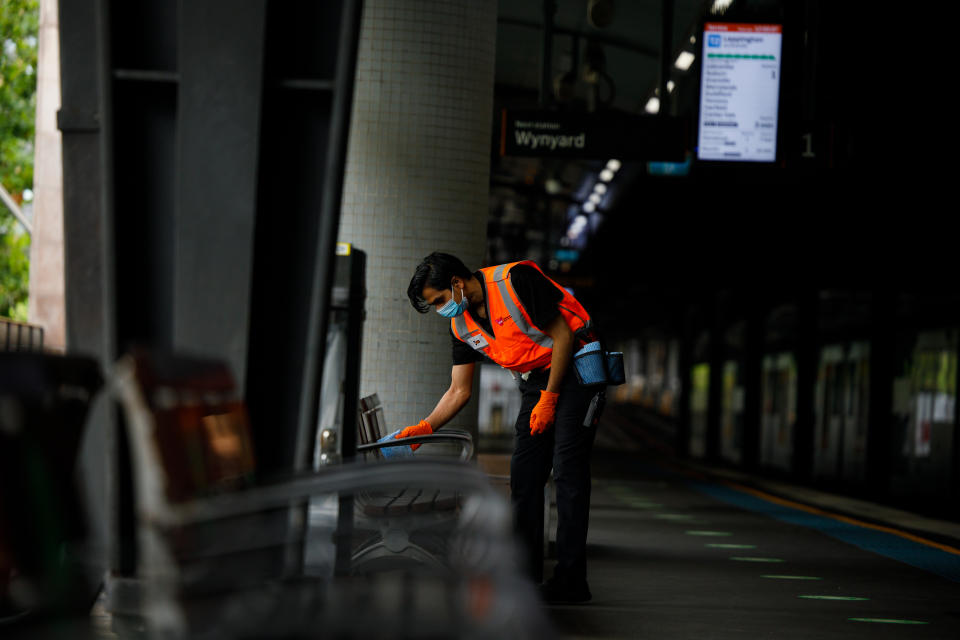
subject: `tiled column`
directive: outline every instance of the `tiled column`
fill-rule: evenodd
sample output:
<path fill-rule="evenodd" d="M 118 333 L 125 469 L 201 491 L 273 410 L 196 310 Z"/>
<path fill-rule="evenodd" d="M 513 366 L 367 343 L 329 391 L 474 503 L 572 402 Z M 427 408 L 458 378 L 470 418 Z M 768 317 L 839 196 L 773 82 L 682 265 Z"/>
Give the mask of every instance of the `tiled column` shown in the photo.
<path fill-rule="evenodd" d="M 396 427 L 413 424 L 426 416 L 449 385 L 451 362 L 449 323 L 434 313 L 418 314 L 409 303 L 405 292 L 416 265 L 429 253 L 441 250 L 458 256 L 471 268 L 479 268 L 485 249 L 497 8 L 496 0 L 365 0 L 339 238 L 368 252 L 366 319 L 363 340 L 361 395 L 378 393 L 383 402 L 387 424 Z M 476 431 L 476 399 L 450 425 Z"/>
<path fill-rule="evenodd" d="M 60 106 L 60 83 L 58 17 L 58 0 L 41 0 L 40 8 L 38 47 L 37 104 L 35 124 L 34 215 L 31 243 L 30 291 L 28 307 L 29 322 L 45 327 L 44 343 L 46 348 L 60 350 L 65 349 L 65 322 L 62 171 L 61 166 L 61 136 L 57 128 L 56 113 Z"/>

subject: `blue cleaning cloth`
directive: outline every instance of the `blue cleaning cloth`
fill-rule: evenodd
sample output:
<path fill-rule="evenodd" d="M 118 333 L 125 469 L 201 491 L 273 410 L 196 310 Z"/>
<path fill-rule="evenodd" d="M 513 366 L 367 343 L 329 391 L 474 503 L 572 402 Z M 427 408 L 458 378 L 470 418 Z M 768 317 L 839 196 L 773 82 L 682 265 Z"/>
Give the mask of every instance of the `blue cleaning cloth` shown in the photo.
<path fill-rule="evenodd" d="M 575 353 L 575 356 L 585 355 L 592 352 L 601 350 L 601 343 L 598 341 L 593 341 L 583 346 L 580 350 Z"/>
<path fill-rule="evenodd" d="M 384 458 L 402 458 L 413 457 L 414 453 L 408 444 L 404 446 L 388 447 L 384 447 L 379 450 Z M 403 429 L 399 429 L 381 438 L 377 442 L 381 443 L 393 440 Z"/>

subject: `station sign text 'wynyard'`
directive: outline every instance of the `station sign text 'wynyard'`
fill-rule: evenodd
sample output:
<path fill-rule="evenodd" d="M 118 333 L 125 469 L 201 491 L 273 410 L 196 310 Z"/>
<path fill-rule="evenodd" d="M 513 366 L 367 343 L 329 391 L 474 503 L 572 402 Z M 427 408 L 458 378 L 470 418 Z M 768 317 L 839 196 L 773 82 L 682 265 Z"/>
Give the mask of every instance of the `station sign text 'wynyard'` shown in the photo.
<path fill-rule="evenodd" d="M 506 156 L 567 157 L 605 160 L 614 157 L 626 160 L 644 160 L 683 161 L 686 150 L 686 128 L 684 122 L 676 118 L 639 116 L 617 112 L 597 113 L 562 113 L 551 111 L 518 111 L 504 110 L 501 117 L 500 154 Z"/>
<path fill-rule="evenodd" d="M 515 120 L 513 132 L 516 146 L 520 148 L 529 148 L 532 152 L 538 149 L 555 151 L 558 147 L 562 149 L 566 148 L 585 149 L 587 133 L 583 131 L 577 133 L 561 133 L 561 124 L 555 121 L 525 120 Z"/>

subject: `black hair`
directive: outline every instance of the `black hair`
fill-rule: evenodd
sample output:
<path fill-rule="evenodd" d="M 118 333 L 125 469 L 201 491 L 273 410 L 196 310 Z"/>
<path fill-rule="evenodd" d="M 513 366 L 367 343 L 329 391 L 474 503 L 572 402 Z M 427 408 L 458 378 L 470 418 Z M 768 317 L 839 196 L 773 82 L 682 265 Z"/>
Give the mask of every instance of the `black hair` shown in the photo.
<path fill-rule="evenodd" d="M 421 295 L 426 286 L 439 290 L 452 288 L 451 282 L 453 277 L 459 277 L 465 280 L 472 278 L 472 273 L 461 260 L 452 255 L 439 252 L 435 252 L 424 258 L 417 267 L 408 287 L 407 294 L 413 307 L 420 313 L 426 313 L 431 307 Z"/>

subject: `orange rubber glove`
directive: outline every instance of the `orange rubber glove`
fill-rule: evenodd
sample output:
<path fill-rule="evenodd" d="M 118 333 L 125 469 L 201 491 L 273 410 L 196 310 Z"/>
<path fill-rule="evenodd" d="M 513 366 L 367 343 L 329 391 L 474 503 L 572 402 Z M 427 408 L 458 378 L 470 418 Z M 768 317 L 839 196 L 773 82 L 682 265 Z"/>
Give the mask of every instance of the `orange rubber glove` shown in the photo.
<path fill-rule="evenodd" d="M 422 420 L 416 425 L 409 426 L 400 431 L 395 438 L 396 439 L 422 435 L 428 435 L 433 433 L 433 428 L 426 420 Z M 421 443 L 411 444 L 410 446 L 413 451 L 420 447 Z"/>
<path fill-rule="evenodd" d="M 541 395 L 539 401 L 532 410 L 529 422 L 531 435 L 537 435 L 546 431 L 553 425 L 555 419 L 556 405 L 559 397 L 558 393 L 549 392 L 545 390 L 541 390 Z"/>

